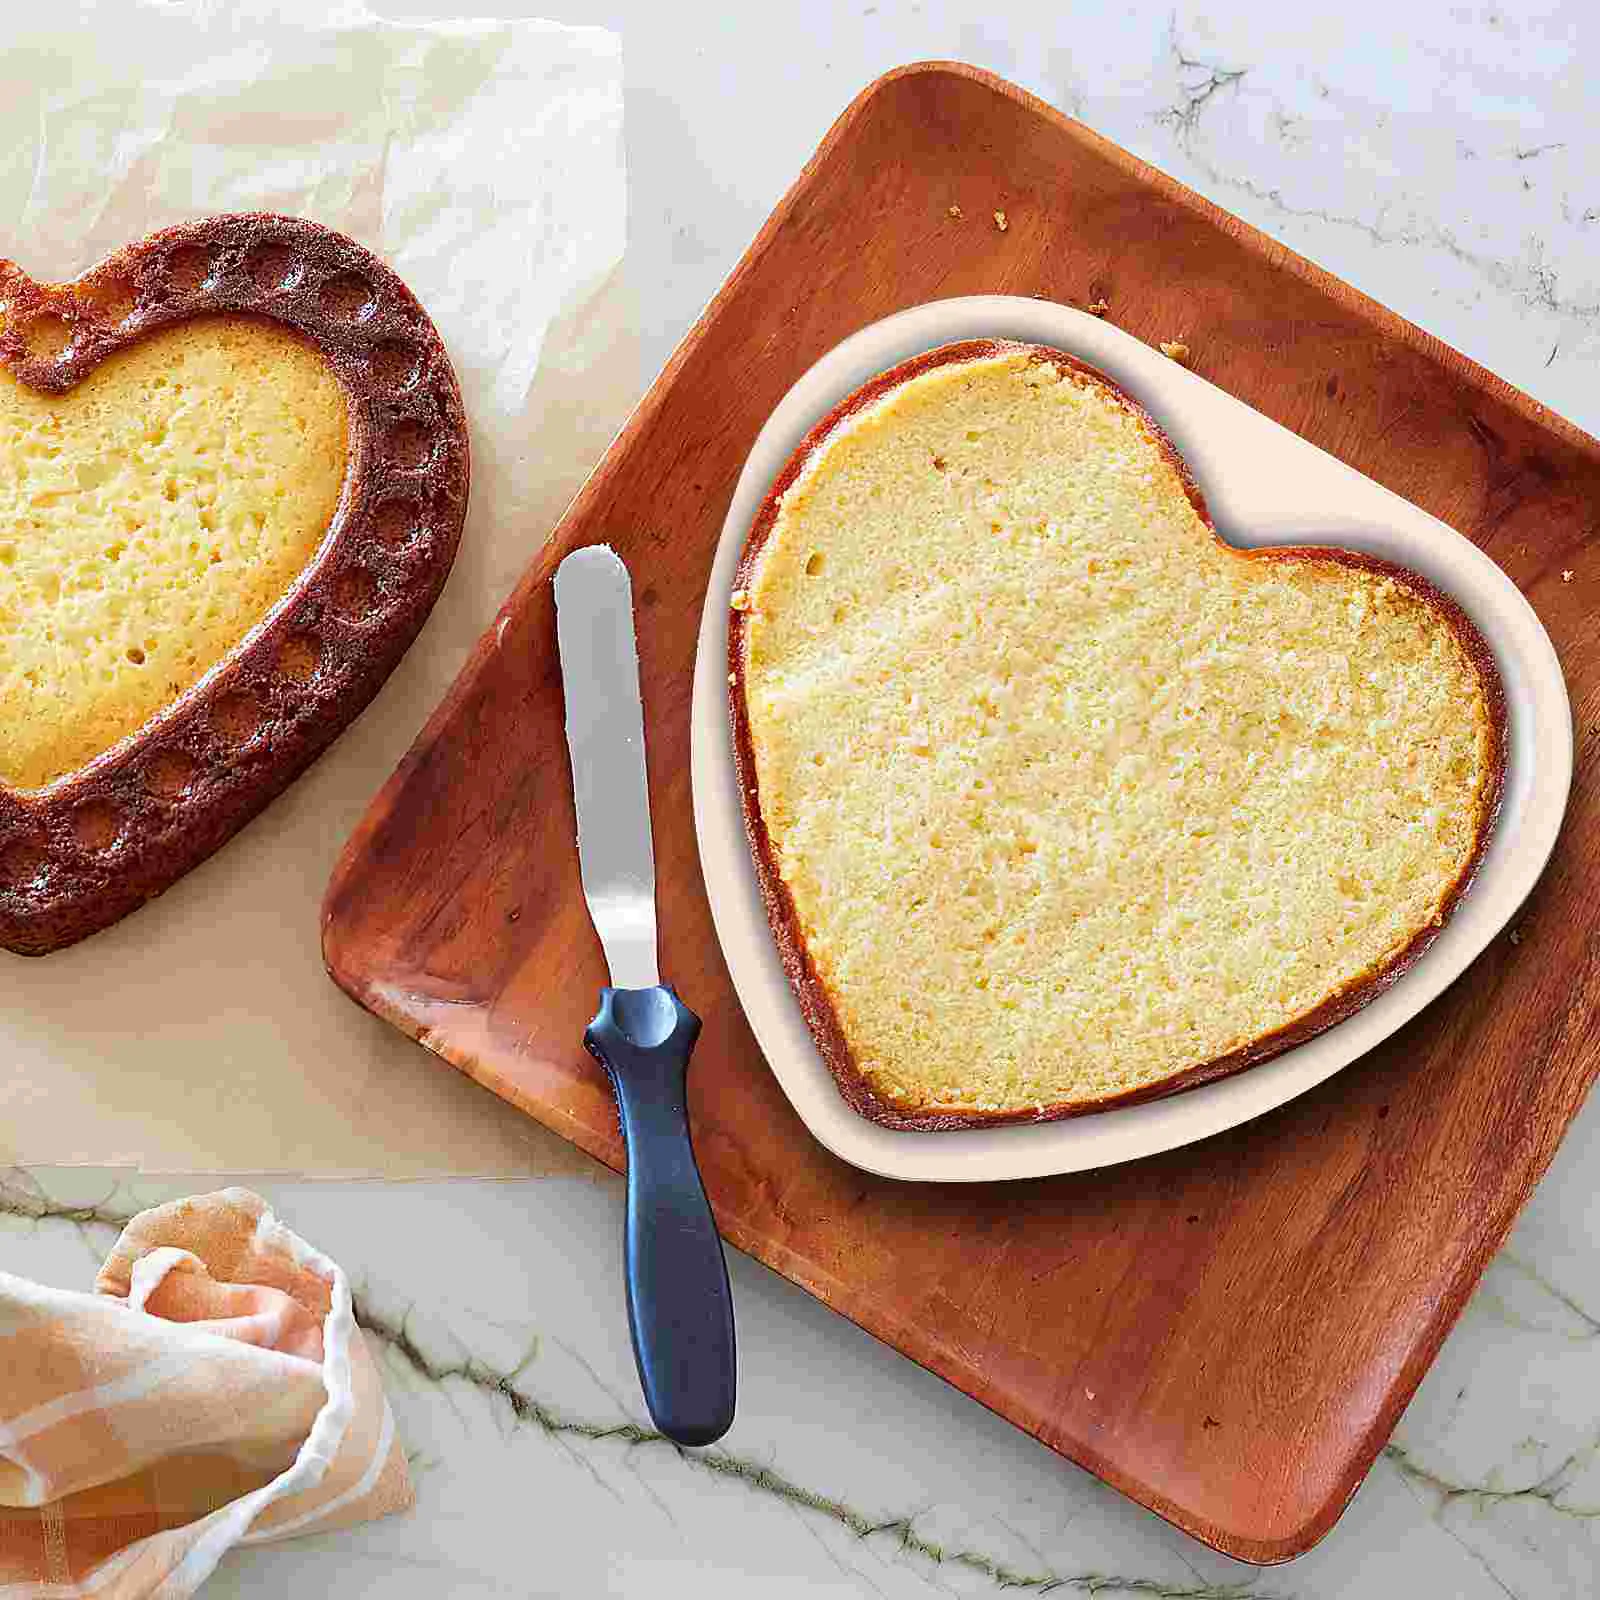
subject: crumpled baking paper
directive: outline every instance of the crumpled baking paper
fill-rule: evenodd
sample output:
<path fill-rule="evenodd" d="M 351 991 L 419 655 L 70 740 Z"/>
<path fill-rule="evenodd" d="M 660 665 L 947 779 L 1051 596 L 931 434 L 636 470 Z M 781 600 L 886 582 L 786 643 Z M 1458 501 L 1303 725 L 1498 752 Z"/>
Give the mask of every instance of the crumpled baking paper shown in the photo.
<path fill-rule="evenodd" d="M 361 5 L 121 3 L 37 6 L 8 13 L 0 110 L 0 251 L 40 279 L 65 280 L 150 230 L 212 211 L 266 209 L 312 217 L 352 235 L 396 268 L 435 318 L 463 384 L 474 452 L 472 504 L 456 568 L 428 626 L 372 707 L 284 797 L 201 868 L 116 928 L 41 961 L 0 955 L 0 1163 L 128 1165 L 154 1170 L 406 1176 L 544 1171 L 576 1161 L 549 1135 L 351 1004 L 322 973 L 318 904 L 338 848 L 412 739 L 637 395 L 637 347 L 619 284 L 625 222 L 620 43 L 611 32 L 538 21 L 387 22 Z"/>

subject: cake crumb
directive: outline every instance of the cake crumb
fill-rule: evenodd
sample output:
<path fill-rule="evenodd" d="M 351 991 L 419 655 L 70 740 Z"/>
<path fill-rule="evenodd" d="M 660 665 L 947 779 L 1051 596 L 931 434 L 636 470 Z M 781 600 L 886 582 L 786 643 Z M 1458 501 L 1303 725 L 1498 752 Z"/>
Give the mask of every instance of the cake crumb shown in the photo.
<path fill-rule="evenodd" d="M 733 591 L 730 597 L 730 605 L 733 610 L 741 612 L 748 611 L 750 607 L 750 599 L 748 590 L 741 588 Z"/>
<path fill-rule="evenodd" d="M 1116 394 L 1042 383 L 1025 345 L 997 361 L 980 348 L 873 394 L 870 428 L 839 426 L 802 455 L 805 488 L 782 497 L 748 570 L 762 583 L 764 643 L 740 658 L 740 762 L 760 773 L 761 816 L 746 808 L 786 960 L 818 956 L 807 1021 L 853 1077 L 914 1126 L 1060 1111 L 1169 1088 L 1177 1073 L 1281 1029 L 1307 1002 L 1268 985 L 1255 993 L 1260 941 L 1236 903 L 1247 869 L 1219 862 L 1209 800 L 1192 809 L 1174 790 L 1241 761 L 1294 775 L 1279 792 L 1285 831 L 1317 840 L 1281 885 L 1299 937 L 1362 972 L 1382 973 L 1398 925 L 1418 932 L 1460 877 L 1461 831 L 1429 824 L 1472 814 L 1489 777 L 1491 692 L 1450 624 L 1397 586 L 1263 584 L 1207 558 L 1214 544 L 1163 441 L 1127 420 Z M 1308 735 L 1281 714 L 1285 694 L 1328 677 L 1360 683 L 1364 711 L 1332 740 L 1318 736 L 1314 777 L 1298 759 Z M 1064 640 L 1053 594 L 1061 577 L 1104 591 L 1110 572 L 1117 625 L 1080 649 Z M 1114 805 L 1102 811 L 1106 770 L 1060 714 L 1063 691 L 1082 708 L 1115 707 L 1100 731 L 1137 753 Z M 1203 874 L 1204 897 L 1183 909 L 1207 934 L 1193 959 L 1135 850 L 1156 840 L 1163 869 Z M 1219 610 L 1235 657 L 1223 720 L 1205 706 L 1216 690 L 1155 683 L 1158 668 L 1215 650 Z M 1368 935 L 1336 894 L 1349 816 L 1368 840 L 1350 890 L 1385 906 Z M 1080 848 L 1085 816 L 1104 839 L 1105 885 L 1088 901 L 1057 866 Z M 1091 503 L 1056 503 L 1055 488 L 1085 458 L 1095 462 Z M 1161 962 L 1159 1010 L 1144 1010 L 1146 961 Z M 808 555 L 827 548 L 829 584 L 805 578 Z M 1248 997 L 1221 1019 L 1214 998 L 1225 985 Z M 1346 619 L 1350 593 L 1370 597 L 1356 628 Z M 1286 625 L 1302 658 L 1280 665 Z M 1130 577 L 1128 527 L 1137 533 L 1139 572 Z M 1088 969 L 1113 974 L 1106 984 L 1072 984 Z M 1419 683 L 1420 651 L 1443 658 Z M 1252 719 L 1244 752 L 1233 717 Z M 1112 427 L 1115 470 L 1100 469 Z M 1390 803 L 1414 793 L 1395 827 Z M 985 1050 L 958 1054 L 981 1029 Z M 829 633 L 838 611 L 848 638 Z"/>
<path fill-rule="evenodd" d="M 731 686 L 737 686 L 737 674 L 733 672 L 730 672 L 727 677 L 728 684 Z"/>
<path fill-rule="evenodd" d="M 1103 298 L 1099 298 L 1089 304 L 1087 308 L 1089 313 L 1098 317 L 1104 317 L 1110 310 L 1109 302 Z"/>
<path fill-rule="evenodd" d="M 1181 365 L 1188 366 L 1190 358 L 1190 350 L 1187 344 L 1181 341 L 1162 341 L 1159 346 L 1162 353 L 1169 358 Z"/>
<path fill-rule="evenodd" d="M 952 203 L 948 208 L 948 214 L 952 219 L 961 220 L 964 218 L 964 213 L 960 205 L 956 203 Z"/>
<path fill-rule="evenodd" d="M 1009 225 L 1007 216 L 1004 210 L 996 210 L 993 214 L 994 220 L 998 230 L 1002 232 L 1007 231 Z"/>
<path fill-rule="evenodd" d="M 1571 583 L 1576 573 L 1570 569 L 1564 569 L 1561 574 L 1561 578 L 1564 583 Z"/>

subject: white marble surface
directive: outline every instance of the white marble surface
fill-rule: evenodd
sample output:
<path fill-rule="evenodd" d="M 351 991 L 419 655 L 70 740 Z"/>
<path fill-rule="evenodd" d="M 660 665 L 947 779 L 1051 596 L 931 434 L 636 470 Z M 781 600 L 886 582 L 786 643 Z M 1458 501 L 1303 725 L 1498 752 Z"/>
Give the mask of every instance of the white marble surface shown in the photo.
<path fill-rule="evenodd" d="M 1196 1597 L 1591 1596 L 1600 1586 L 1600 1269 L 1595 1256 L 1600 1109 L 1582 1115 L 1365 1486 L 1325 1543 L 1293 1565 L 1260 1573 L 1204 1551 L 749 1262 L 733 1262 L 741 1338 L 740 1417 L 721 1449 L 682 1455 L 645 1431 L 621 1310 L 619 1186 L 609 1178 L 367 1185 L 259 1181 L 292 1226 L 342 1261 L 358 1284 L 418 1480 L 418 1510 L 383 1524 L 229 1558 L 208 1592 L 222 1595 L 353 1594 L 423 1600 L 484 1595 L 918 1596 L 1005 1591 Z M 640 384 L 670 351 L 840 108 L 879 69 L 925 56 L 962 56 L 1010 75 L 1386 302 L 1592 431 L 1600 429 L 1600 185 L 1584 66 L 1600 47 L 1592 4 L 1403 7 L 1347 0 L 1335 21 L 1263 0 L 1178 5 L 989 4 L 980 25 L 943 4 L 812 5 L 806 24 L 762 21 L 766 6 L 567 4 L 563 20 L 608 22 L 624 33 L 631 216 L 626 286 L 642 349 Z M 121 1212 L 195 1185 L 77 1170 L 12 1175 L 0 1220 L 0 1259 L 9 1269 L 85 1286 Z"/>
<path fill-rule="evenodd" d="M 408 1600 L 486 1596 L 925 1596 L 1047 1591 L 1124 1596 L 1339 1600 L 1349 1596 L 1591 1596 L 1599 1579 L 1600 1277 L 1589 1241 L 1600 1118 L 1579 1123 L 1370 1477 L 1331 1536 L 1299 1562 L 1263 1572 L 1207 1552 L 743 1257 L 731 1261 L 740 1332 L 740 1411 L 731 1434 L 711 1452 L 682 1453 L 650 1433 L 639 1398 L 622 1314 L 620 1185 L 607 1177 L 379 1185 L 256 1180 L 288 1223 L 347 1267 L 384 1374 L 419 1490 L 416 1511 L 375 1525 L 229 1556 L 207 1591 L 239 1600 L 334 1592 Z M 72 1169 L 9 1175 L 0 1191 L 0 1262 L 49 1283 L 86 1288 L 123 1214 L 196 1185 Z"/>

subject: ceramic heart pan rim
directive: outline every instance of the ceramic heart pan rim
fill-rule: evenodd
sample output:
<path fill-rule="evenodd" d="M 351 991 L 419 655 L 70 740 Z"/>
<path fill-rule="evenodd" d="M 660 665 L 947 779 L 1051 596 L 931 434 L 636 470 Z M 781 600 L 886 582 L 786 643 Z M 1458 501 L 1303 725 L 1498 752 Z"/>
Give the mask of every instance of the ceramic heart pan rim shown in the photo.
<path fill-rule="evenodd" d="M 336 510 L 314 557 L 231 651 L 145 725 L 74 772 L 36 791 L 0 786 L 0 946 L 21 954 L 44 954 L 102 929 L 165 889 L 222 845 L 302 772 L 371 700 L 421 628 L 452 566 L 465 516 L 470 470 L 465 414 L 456 379 L 436 328 L 398 276 L 355 241 L 313 222 L 265 213 L 214 216 L 163 230 L 131 244 L 68 284 L 41 284 L 11 262 L 0 262 L 0 360 L 19 381 L 43 393 L 64 394 L 112 354 L 177 323 L 216 315 L 268 320 L 303 339 L 327 362 L 344 396 L 348 419 L 346 472 Z"/>
<path fill-rule="evenodd" d="M 1409 1020 L 1461 973 L 1508 921 L 1538 878 L 1558 833 L 1572 773 L 1572 715 L 1554 649 L 1524 596 L 1486 555 L 1444 524 L 1113 326 L 1072 308 L 1016 297 L 981 296 L 917 306 L 866 328 L 825 356 L 789 392 L 758 437 L 736 489 L 713 563 L 698 644 L 691 737 L 692 779 L 701 863 L 719 941 L 747 1017 L 780 1084 L 811 1133 L 837 1156 L 883 1176 L 926 1181 L 994 1181 L 1090 1169 L 1176 1148 L 1262 1114 L 1325 1080 Z M 1268 1062 L 1167 1098 L 1051 1123 L 943 1131 L 896 1131 L 871 1123 L 846 1106 L 814 1042 L 781 966 L 744 834 L 726 706 L 727 597 L 752 519 L 771 482 L 812 425 L 862 384 L 898 362 L 954 340 L 1000 338 L 1055 346 L 1104 371 L 1153 414 L 1198 479 L 1220 531 L 1238 546 L 1318 544 L 1349 548 L 1409 567 L 1460 604 L 1490 645 L 1506 690 L 1508 759 L 1499 821 L 1474 883 L 1430 948 L 1405 975 L 1353 1017 Z"/>

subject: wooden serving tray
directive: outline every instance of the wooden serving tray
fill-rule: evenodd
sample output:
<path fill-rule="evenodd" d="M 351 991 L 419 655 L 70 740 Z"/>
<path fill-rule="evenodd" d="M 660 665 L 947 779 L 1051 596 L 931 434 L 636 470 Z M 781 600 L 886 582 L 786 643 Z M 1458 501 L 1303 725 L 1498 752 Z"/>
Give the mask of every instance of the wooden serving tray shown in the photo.
<path fill-rule="evenodd" d="M 610 1088 L 579 1042 L 606 973 L 580 893 L 549 575 L 570 548 L 609 540 L 632 566 L 638 607 L 665 972 L 706 1021 L 689 1084 L 697 1147 L 721 1228 L 730 1241 L 1176 1525 L 1236 1558 L 1273 1563 L 1308 1549 L 1340 1515 L 1582 1100 L 1596 1069 L 1596 946 L 1581 880 L 1600 849 L 1593 712 L 1600 687 L 1600 639 L 1585 614 L 1590 544 L 1600 532 L 1600 444 L 1414 327 L 1027 94 L 967 66 L 933 63 L 887 74 L 850 106 L 629 421 L 347 847 L 327 894 L 324 949 L 331 974 L 356 999 L 613 1168 L 623 1159 Z M 1580 721 L 1575 785 L 1564 836 L 1513 942 L 1502 937 L 1448 995 L 1367 1058 L 1280 1111 L 1201 1144 L 1109 1171 L 989 1187 L 895 1185 L 842 1164 L 809 1138 L 757 1052 L 721 962 L 698 867 L 687 758 L 693 658 L 706 574 L 738 472 L 764 419 L 806 366 L 852 331 L 911 303 L 977 292 L 1033 294 L 1080 305 L 1104 298 L 1116 323 L 1150 342 L 1183 337 L 1201 374 L 1471 536 L 1519 581 L 1558 645 Z"/>

